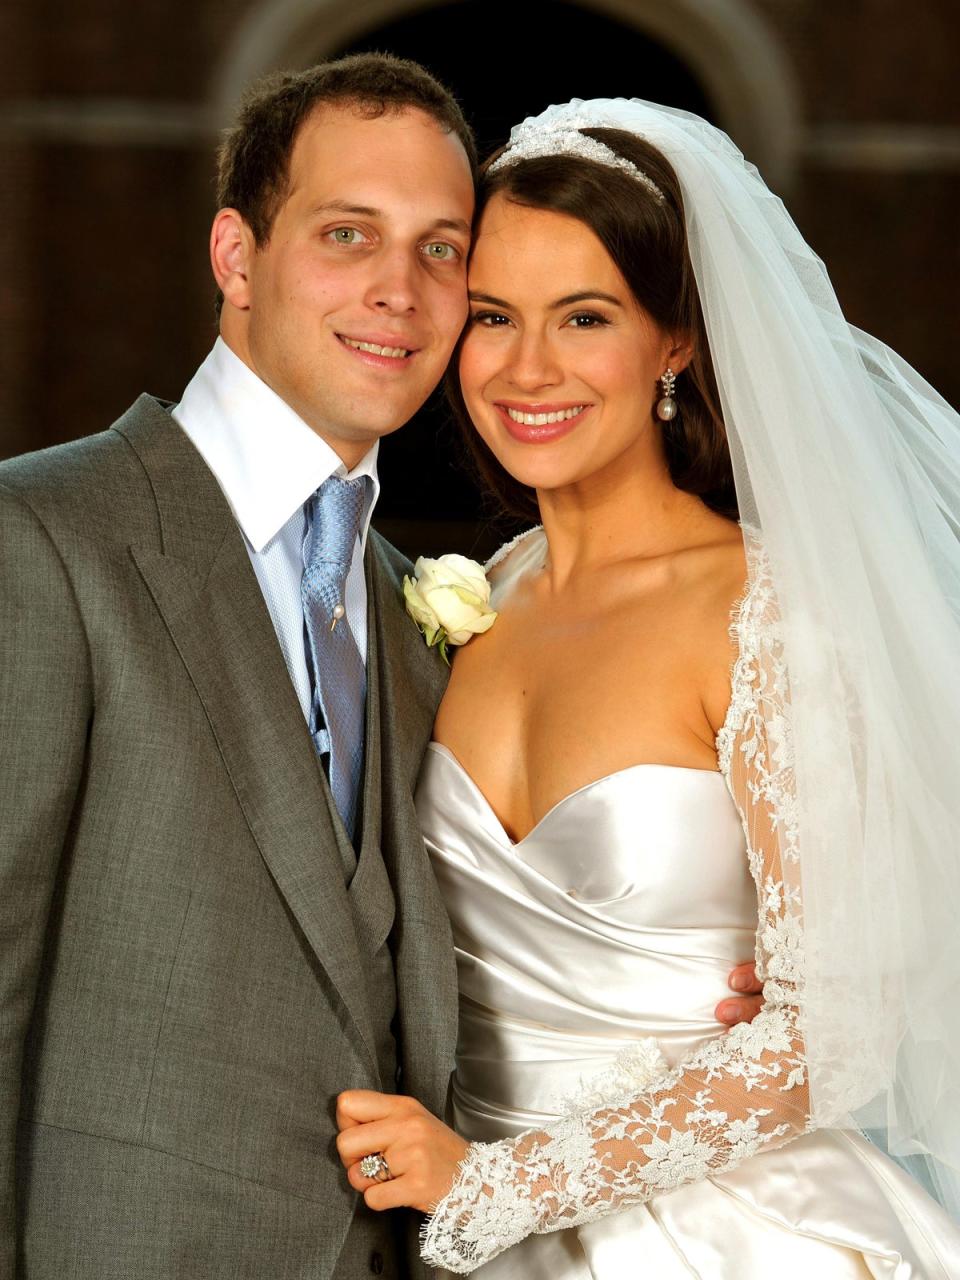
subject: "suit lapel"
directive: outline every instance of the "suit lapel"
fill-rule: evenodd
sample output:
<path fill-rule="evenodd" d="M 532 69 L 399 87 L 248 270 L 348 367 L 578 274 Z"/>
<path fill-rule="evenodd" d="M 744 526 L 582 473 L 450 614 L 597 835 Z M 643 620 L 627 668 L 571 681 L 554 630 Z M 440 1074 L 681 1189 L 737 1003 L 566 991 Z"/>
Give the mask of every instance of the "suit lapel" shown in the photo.
<path fill-rule="evenodd" d="M 357 851 L 357 867 L 348 891 L 359 935 L 367 952 L 373 955 L 386 939 L 393 922 L 394 900 L 380 853 L 382 834 L 380 715 L 379 700 L 379 648 L 375 622 L 375 612 L 370 580 L 369 558 L 365 558 L 365 569 L 367 592 L 367 626 L 365 740 L 363 788 L 361 798 L 362 825 L 360 847 Z M 344 842 L 349 840 L 337 814 L 335 821 Z"/>
<path fill-rule="evenodd" d="M 435 650 L 429 650 L 403 607 L 400 558 L 372 532 L 369 545 L 370 583 L 379 652 L 378 695 L 380 707 L 381 787 L 383 814 L 383 856 L 396 896 L 393 948 L 397 978 L 400 1042 L 405 1091 L 414 1091 L 424 1104 L 442 1115 L 456 1040 L 457 1012 L 457 983 L 452 934 L 417 820 L 413 797 L 420 765 L 449 673 Z"/>
<path fill-rule="evenodd" d="M 429 649 L 404 606 L 400 556 L 375 531 L 371 531 L 368 556 L 369 565 L 368 580 L 380 653 L 379 672 L 381 716 L 381 732 L 389 731 L 395 763 L 415 782 L 426 745 L 430 738 L 437 709 L 450 674 L 436 649 Z"/>
<path fill-rule="evenodd" d="M 160 549 L 147 545 L 131 548 L 133 557 L 172 638 L 205 711 L 243 814 L 265 863 L 309 943 L 345 1003 L 376 1074 L 376 1058 L 367 1016 L 360 958 L 337 845 L 339 836 L 326 786 L 244 541 L 217 483 L 188 439 L 157 403 L 144 396 L 116 427 L 137 452 L 154 488 L 160 524 Z"/>

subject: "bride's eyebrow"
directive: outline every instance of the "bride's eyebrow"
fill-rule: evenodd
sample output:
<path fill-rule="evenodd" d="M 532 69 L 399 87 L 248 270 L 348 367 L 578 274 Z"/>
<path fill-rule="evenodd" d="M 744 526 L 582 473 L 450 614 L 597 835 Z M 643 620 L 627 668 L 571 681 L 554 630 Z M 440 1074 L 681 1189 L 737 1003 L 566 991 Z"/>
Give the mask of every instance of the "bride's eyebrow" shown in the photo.
<path fill-rule="evenodd" d="M 587 290 L 568 295 L 551 304 L 552 308 L 557 308 L 587 301 L 602 301 L 620 307 L 624 306 L 622 301 L 614 296 L 601 291 Z"/>
<path fill-rule="evenodd" d="M 468 297 L 470 301 L 481 303 L 505 309 L 509 309 L 512 305 L 505 300 L 489 295 L 471 290 L 468 290 Z"/>
<path fill-rule="evenodd" d="M 621 308 L 625 305 L 620 299 L 601 291 L 586 290 L 565 296 L 550 304 L 550 309 L 556 309 L 566 306 L 588 301 L 602 301 Z M 513 305 L 502 299 L 483 293 L 470 290 L 468 294 L 470 301 L 507 309 Z"/>

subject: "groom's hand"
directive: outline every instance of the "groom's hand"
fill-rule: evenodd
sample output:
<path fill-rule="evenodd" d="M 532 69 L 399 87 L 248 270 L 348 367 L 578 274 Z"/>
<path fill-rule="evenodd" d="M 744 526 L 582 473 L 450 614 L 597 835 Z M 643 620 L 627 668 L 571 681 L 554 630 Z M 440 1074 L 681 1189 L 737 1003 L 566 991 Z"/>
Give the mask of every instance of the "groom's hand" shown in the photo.
<path fill-rule="evenodd" d="M 739 998 L 722 1000 L 716 1007 L 715 1016 L 718 1021 L 729 1027 L 745 1022 L 752 1022 L 760 1010 L 762 1003 L 762 983 L 758 981 L 754 963 L 750 962 L 736 966 L 730 973 L 728 979 L 729 987 L 738 993 Z"/>

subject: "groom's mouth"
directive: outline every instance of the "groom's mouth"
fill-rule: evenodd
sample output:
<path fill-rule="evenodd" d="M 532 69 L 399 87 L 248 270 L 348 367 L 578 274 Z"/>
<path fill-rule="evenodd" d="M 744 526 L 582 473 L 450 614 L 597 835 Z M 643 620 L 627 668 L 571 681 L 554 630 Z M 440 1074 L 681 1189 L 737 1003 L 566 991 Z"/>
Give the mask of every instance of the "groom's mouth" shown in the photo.
<path fill-rule="evenodd" d="M 365 363 L 373 367 L 392 369 L 402 369 L 416 352 L 416 348 L 398 345 L 396 339 L 378 335 L 374 338 L 363 338 L 337 333 L 336 337 L 340 343 Z"/>

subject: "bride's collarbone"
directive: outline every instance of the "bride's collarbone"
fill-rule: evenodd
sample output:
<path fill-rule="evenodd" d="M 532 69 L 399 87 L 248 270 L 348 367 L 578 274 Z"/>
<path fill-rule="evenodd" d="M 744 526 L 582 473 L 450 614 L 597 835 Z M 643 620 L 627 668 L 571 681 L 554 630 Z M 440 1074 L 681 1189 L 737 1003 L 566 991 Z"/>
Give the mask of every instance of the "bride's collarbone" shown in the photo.
<path fill-rule="evenodd" d="M 606 720 L 648 718 L 697 722 L 697 709 L 709 711 L 718 693 L 723 699 L 733 657 L 728 602 L 703 604 L 692 599 L 609 603 L 599 596 L 595 602 L 551 602 L 548 607 L 531 606 L 530 600 L 509 601 L 490 631 L 473 641 L 456 657 L 445 706 L 452 713 L 520 719 L 540 719 L 574 709 L 592 708 Z"/>

